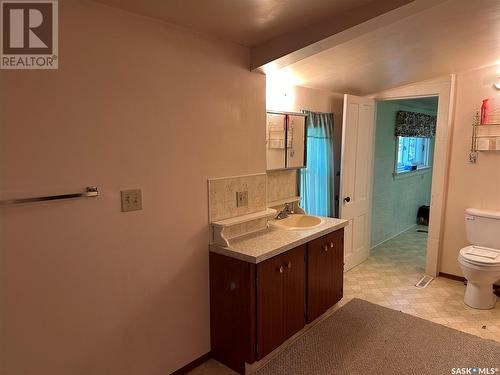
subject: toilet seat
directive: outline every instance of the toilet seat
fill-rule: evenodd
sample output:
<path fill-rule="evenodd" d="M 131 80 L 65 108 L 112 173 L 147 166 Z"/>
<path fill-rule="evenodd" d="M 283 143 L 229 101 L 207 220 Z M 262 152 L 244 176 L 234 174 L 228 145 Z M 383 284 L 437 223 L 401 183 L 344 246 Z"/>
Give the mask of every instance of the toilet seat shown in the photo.
<path fill-rule="evenodd" d="M 462 248 L 459 253 L 459 260 L 469 264 L 479 266 L 485 268 L 496 268 L 500 267 L 500 250 L 498 249 L 479 247 L 471 245 L 466 247 Z M 476 248 L 492 252 L 498 253 L 498 256 L 494 259 L 477 255 L 467 253 L 470 251 L 475 248 Z"/>

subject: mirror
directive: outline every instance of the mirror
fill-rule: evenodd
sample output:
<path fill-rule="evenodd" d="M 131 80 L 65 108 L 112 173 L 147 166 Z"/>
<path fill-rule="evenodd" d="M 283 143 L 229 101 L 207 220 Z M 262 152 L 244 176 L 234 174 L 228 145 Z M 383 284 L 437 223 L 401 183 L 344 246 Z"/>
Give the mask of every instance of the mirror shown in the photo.
<path fill-rule="evenodd" d="M 305 167 L 306 157 L 306 137 L 305 114 L 297 113 L 268 111 L 266 119 L 266 152 L 267 170 L 290 169 Z"/>

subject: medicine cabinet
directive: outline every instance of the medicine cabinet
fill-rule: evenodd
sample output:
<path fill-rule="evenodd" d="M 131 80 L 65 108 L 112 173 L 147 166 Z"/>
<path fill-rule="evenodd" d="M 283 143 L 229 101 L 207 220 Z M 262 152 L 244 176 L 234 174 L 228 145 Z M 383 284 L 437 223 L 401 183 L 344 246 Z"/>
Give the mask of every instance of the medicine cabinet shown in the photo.
<path fill-rule="evenodd" d="M 301 113 L 285 112 L 268 111 L 266 121 L 266 152 L 267 170 L 292 169 L 301 168 L 305 167 L 306 161 L 306 128 L 305 121 L 306 115 Z"/>

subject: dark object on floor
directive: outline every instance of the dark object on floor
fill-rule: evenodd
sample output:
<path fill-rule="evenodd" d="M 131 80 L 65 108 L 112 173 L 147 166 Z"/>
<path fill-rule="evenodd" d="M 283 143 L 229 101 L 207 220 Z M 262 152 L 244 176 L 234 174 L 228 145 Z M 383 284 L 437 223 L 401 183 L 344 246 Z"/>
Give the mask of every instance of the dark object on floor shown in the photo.
<path fill-rule="evenodd" d="M 413 374 L 439 375 L 452 373 L 452 368 L 495 368 L 500 367 L 500 343 L 468 334 L 419 318 L 358 299 L 355 299 L 312 328 L 296 341 L 255 373 L 259 375 L 310 375 L 337 374 L 341 375 L 362 374 L 382 374 L 386 375 Z"/>
<path fill-rule="evenodd" d="M 427 206 L 423 205 L 418 209 L 417 218 L 417 224 L 422 225 L 428 226 L 429 224 L 429 218 L 430 210 L 430 206 Z"/>
<path fill-rule="evenodd" d="M 417 232 L 426 233 L 428 233 L 428 230 L 417 230 Z"/>

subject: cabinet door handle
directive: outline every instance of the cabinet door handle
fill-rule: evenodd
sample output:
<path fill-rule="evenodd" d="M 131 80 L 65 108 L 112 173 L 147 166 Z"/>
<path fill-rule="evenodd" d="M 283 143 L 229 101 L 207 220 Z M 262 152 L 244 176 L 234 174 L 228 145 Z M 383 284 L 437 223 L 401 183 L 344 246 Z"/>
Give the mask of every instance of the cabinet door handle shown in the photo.
<path fill-rule="evenodd" d="M 288 261 L 287 266 L 288 269 L 291 269 L 292 267 L 292 262 L 290 261 Z"/>
<path fill-rule="evenodd" d="M 278 270 L 279 270 L 280 273 L 283 273 L 284 271 L 284 267 L 282 266 L 280 266 Z"/>
<path fill-rule="evenodd" d="M 334 243 L 332 242 L 330 242 L 330 247 L 333 248 L 334 247 Z"/>
<path fill-rule="evenodd" d="M 326 253 L 328 251 L 328 247 L 326 244 L 323 248 L 323 249 Z"/>

